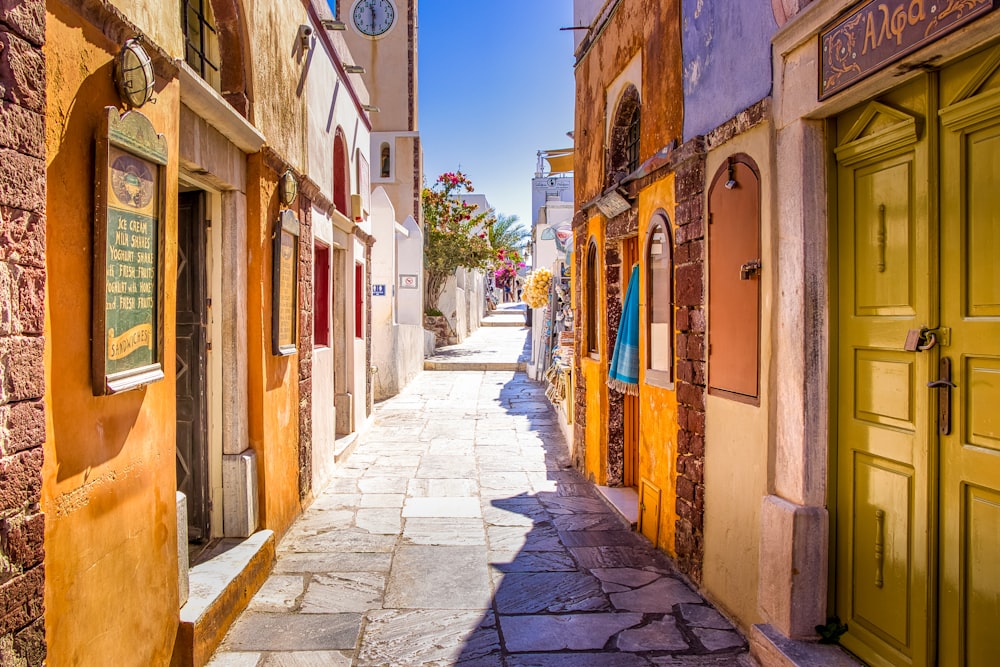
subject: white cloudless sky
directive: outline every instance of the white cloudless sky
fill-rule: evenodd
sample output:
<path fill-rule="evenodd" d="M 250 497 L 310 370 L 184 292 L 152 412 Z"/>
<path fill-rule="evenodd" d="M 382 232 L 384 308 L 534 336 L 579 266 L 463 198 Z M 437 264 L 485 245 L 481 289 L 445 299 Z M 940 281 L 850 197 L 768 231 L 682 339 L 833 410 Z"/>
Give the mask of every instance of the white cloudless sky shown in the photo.
<path fill-rule="evenodd" d="M 420 0 L 418 4 L 418 122 L 424 156 L 425 185 L 431 186 L 440 173 L 462 169 L 499 214 L 517 215 L 526 228 L 531 224 L 531 180 L 535 173 L 538 150 L 571 147 L 572 141 L 565 133 L 572 131 L 575 84 L 573 68 L 573 32 L 558 29 L 572 25 L 572 0 Z"/>

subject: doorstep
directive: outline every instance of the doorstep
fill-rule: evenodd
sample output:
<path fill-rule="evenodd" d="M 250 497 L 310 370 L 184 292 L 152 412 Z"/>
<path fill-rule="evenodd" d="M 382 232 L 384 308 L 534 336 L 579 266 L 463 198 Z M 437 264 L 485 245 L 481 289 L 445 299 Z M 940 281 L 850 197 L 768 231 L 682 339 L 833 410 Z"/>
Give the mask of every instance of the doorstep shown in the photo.
<path fill-rule="evenodd" d="M 863 663 L 859 661 L 838 645 L 825 645 L 810 641 L 799 641 L 786 638 L 775 627 L 765 624 L 752 625 L 750 639 L 751 655 L 764 667 L 863 667 Z"/>
<path fill-rule="evenodd" d="M 275 538 L 272 530 L 261 530 L 244 539 L 230 538 L 222 539 L 205 555 L 205 559 L 190 568 L 190 594 L 187 602 L 180 610 L 180 620 L 171 663 L 172 667 L 200 667 L 206 664 L 230 627 L 269 575 L 275 562 Z"/>
<path fill-rule="evenodd" d="M 638 519 L 638 495 L 634 488 L 628 487 L 611 487 L 595 485 L 596 490 L 628 526 L 632 530 L 636 530 Z"/>

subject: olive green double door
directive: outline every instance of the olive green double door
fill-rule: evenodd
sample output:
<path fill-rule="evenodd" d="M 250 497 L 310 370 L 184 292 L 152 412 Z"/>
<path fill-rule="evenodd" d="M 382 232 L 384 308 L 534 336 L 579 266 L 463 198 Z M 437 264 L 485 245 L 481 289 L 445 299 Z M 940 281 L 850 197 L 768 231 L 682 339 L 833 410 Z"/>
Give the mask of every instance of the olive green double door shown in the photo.
<path fill-rule="evenodd" d="M 833 290 L 837 301 L 835 397 L 836 423 L 835 610 L 848 629 L 840 642 L 872 665 L 1000 666 L 1000 47 L 994 47 L 907 84 L 836 119 L 837 227 Z"/>

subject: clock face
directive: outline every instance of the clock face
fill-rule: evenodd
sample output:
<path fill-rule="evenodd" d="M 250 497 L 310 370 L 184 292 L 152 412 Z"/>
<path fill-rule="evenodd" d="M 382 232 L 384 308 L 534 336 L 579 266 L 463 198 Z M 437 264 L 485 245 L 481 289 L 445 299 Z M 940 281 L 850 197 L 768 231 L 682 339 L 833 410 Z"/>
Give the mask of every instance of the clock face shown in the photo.
<path fill-rule="evenodd" d="M 356 0 L 352 10 L 352 20 L 358 31 L 370 37 L 380 36 L 388 32 L 394 24 L 396 17 L 396 9 L 391 0 Z"/>

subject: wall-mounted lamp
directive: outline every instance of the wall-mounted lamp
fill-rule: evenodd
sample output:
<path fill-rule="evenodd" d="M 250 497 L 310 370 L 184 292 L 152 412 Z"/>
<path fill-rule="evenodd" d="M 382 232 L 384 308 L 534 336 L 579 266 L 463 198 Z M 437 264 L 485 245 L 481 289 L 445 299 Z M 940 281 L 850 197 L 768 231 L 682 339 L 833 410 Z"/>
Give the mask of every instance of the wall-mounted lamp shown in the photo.
<path fill-rule="evenodd" d="M 324 29 L 332 31 L 344 31 L 348 28 L 344 22 L 337 19 L 321 19 L 321 24 Z"/>
<path fill-rule="evenodd" d="M 381 110 L 377 106 L 369 104 L 364 104 L 366 105 L 362 105 L 362 109 L 370 113 L 377 113 Z"/>
<path fill-rule="evenodd" d="M 311 45 L 311 39 L 313 32 L 313 28 L 308 25 L 299 25 L 299 34 L 300 44 L 303 51 L 308 50 Z"/>
<path fill-rule="evenodd" d="M 287 207 L 294 201 L 298 193 L 298 184 L 296 178 L 291 170 L 287 170 L 281 177 L 279 181 L 279 198 L 282 204 Z"/>
<path fill-rule="evenodd" d="M 345 64 L 344 67 L 345 72 L 352 74 L 363 74 L 367 71 L 363 66 L 351 64 Z"/>
<path fill-rule="evenodd" d="M 114 74 L 116 86 L 121 97 L 127 104 L 135 108 L 141 107 L 152 98 L 155 78 L 150 58 L 137 39 L 133 38 L 125 42 L 115 61 Z"/>
<path fill-rule="evenodd" d="M 737 186 L 737 182 L 734 177 L 734 166 L 731 160 L 728 163 L 728 179 L 724 185 L 725 188 L 730 190 L 735 188 Z"/>

